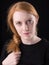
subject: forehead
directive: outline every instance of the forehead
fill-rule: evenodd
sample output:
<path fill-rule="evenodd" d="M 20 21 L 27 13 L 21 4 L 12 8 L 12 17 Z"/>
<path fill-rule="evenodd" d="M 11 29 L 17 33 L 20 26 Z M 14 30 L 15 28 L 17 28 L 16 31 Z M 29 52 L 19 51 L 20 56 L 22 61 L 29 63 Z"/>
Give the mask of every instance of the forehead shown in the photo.
<path fill-rule="evenodd" d="M 13 15 L 13 19 L 16 20 L 26 20 L 30 18 L 35 18 L 35 16 L 31 14 L 27 13 L 29 12 L 23 11 L 15 11 Z"/>

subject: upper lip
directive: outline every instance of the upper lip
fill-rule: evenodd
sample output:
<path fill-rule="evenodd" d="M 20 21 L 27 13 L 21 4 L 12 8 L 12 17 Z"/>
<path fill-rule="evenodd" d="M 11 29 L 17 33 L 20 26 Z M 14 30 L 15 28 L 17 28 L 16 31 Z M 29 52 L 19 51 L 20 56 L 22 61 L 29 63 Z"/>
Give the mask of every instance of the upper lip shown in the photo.
<path fill-rule="evenodd" d="M 24 34 L 30 33 L 28 32 L 24 32 Z"/>

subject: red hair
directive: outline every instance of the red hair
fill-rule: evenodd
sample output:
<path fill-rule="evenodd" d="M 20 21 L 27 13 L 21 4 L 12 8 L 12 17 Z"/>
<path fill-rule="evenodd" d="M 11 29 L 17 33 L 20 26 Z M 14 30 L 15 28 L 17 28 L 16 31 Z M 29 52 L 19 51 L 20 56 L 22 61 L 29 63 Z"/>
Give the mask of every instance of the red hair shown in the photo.
<path fill-rule="evenodd" d="M 15 51 L 19 51 L 20 49 L 19 50 L 19 45 L 21 41 L 21 40 L 13 24 L 13 22 L 12 18 L 15 11 L 19 11 L 23 10 L 31 14 L 32 14 L 39 19 L 39 16 L 35 8 L 32 4 L 28 3 L 29 2 L 21 1 L 23 2 L 18 2 L 14 4 L 9 8 L 8 12 L 7 21 L 8 25 L 13 33 L 13 38 L 12 38 L 7 46 L 7 50 L 8 52 Z"/>

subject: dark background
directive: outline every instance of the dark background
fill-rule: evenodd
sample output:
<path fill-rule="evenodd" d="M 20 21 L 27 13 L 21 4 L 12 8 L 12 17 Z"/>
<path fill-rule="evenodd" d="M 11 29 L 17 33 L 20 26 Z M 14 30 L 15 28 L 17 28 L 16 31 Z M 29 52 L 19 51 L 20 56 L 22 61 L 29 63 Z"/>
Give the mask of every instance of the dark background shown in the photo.
<path fill-rule="evenodd" d="M 39 32 L 38 30 L 38 35 L 43 38 L 46 38 L 49 42 L 49 4 L 48 0 L 32 0 L 28 1 L 28 0 L 23 0 L 26 1 L 27 1 L 29 2 L 34 5 L 38 12 L 40 17 L 39 19 L 38 28 Z M 15 2 L 20 1 L 22 0 L 0 0 L 0 7 L 1 5 L 0 12 L 1 10 L 0 15 L 0 20 L 1 18 L 0 23 L 1 23 L 0 28 L 1 28 L 0 31 L 1 34 L 0 39 L 1 37 L 0 42 L 0 52 L 2 50 L 3 46 L 5 43 L 6 42 L 11 38 L 12 34 L 10 30 L 8 30 L 7 22 L 6 21 L 7 11 L 10 5 Z"/>

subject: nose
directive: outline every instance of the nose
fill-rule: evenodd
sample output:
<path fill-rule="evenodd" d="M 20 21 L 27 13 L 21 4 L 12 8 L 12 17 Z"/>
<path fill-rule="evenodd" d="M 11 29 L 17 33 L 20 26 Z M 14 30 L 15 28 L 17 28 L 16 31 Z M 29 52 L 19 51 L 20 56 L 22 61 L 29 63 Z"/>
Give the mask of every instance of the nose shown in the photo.
<path fill-rule="evenodd" d="M 23 24 L 23 26 L 22 27 L 24 31 L 28 31 L 29 30 L 29 26 L 27 24 Z"/>

